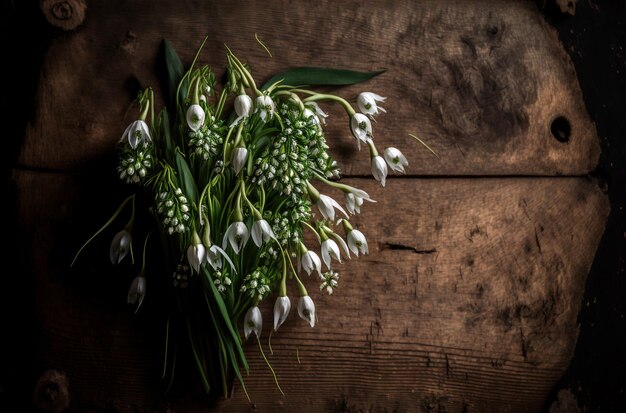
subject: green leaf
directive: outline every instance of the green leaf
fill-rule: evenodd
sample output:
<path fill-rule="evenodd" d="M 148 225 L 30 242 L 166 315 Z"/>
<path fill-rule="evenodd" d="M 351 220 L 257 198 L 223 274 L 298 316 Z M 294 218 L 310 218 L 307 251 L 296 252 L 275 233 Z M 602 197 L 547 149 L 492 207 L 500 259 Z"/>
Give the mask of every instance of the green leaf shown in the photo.
<path fill-rule="evenodd" d="M 165 107 L 160 113 L 160 121 L 161 131 L 163 138 L 163 145 L 165 153 L 164 156 L 167 161 L 170 162 L 174 159 L 174 144 L 172 140 L 172 137 L 170 125 L 169 115 Z"/>
<path fill-rule="evenodd" d="M 196 205 L 198 201 L 198 193 L 193 176 L 183 154 L 178 150 L 176 153 L 176 163 L 179 174 L 180 183 L 184 192 L 189 199 L 192 204 Z"/>
<path fill-rule="evenodd" d="M 264 84 L 261 89 L 264 90 L 276 82 L 282 79 L 282 85 L 296 86 L 311 85 L 326 85 L 339 86 L 350 85 L 366 81 L 384 72 L 385 70 L 369 72 L 361 72 L 349 70 L 315 67 L 296 67 L 275 75 Z"/>
<path fill-rule="evenodd" d="M 168 93 L 168 100 L 173 105 L 170 107 L 176 107 L 174 105 L 176 101 L 176 95 L 179 84 L 183 78 L 184 74 L 184 67 L 179 57 L 171 44 L 168 40 L 163 39 L 163 45 L 164 49 L 165 65 L 168 83 L 167 87 Z"/>
<path fill-rule="evenodd" d="M 248 366 L 246 358 L 241 345 L 239 334 L 235 330 L 232 324 L 225 304 L 221 296 L 209 274 L 208 270 L 205 265 L 203 269 L 206 279 L 206 284 L 208 284 L 210 289 L 217 304 L 223 319 L 233 339 L 232 341 L 236 348 L 239 356 L 246 371 L 248 371 Z"/>

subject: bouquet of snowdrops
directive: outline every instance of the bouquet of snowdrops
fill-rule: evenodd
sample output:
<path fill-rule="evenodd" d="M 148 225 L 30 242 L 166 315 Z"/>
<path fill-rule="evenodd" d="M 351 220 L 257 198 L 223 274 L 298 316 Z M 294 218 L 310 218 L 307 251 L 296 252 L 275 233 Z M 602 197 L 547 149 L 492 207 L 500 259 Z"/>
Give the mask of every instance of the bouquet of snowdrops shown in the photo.
<path fill-rule="evenodd" d="M 384 186 L 388 168 L 401 173 L 408 162 L 397 148 L 387 148 L 381 157 L 374 142 L 370 119 L 385 110 L 379 104 L 386 99 L 374 93 L 362 92 L 356 101 L 359 112 L 344 98 L 294 85 L 353 84 L 378 74 L 315 68 L 299 68 L 288 71 L 259 87 L 250 68 L 228 50 L 227 57 L 227 81 L 220 89 L 209 67 L 196 67 L 195 61 L 187 72 L 167 41 L 165 47 L 170 96 L 168 107 L 155 114 L 154 92 L 149 88 L 138 93 L 138 118 L 125 129 L 118 145 L 119 159 L 117 170 L 120 178 L 132 187 L 133 193 L 96 235 L 111 225 L 126 208 L 131 208 L 130 221 L 112 239 L 109 259 L 115 265 L 125 259 L 139 235 L 143 241 L 142 266 L 129 288 L 128 302 L 140 307 L 153 279 L 166 280 L 165 296 L 157 297 L 167 309 L 164 374 L 173 374 L 177 350 L 189 349 L 207 393 L 213 386 L 227 395 L 231 374 L 243 381 L 241 372 L 248 369 L 239 331 L 241 325 L 246 340 L 253 334 L 259 339 L 264 321 L 258 305 L 264 299 L 274 299 L 273 329 L 277 330 L 289 316 L 293 297 L 297 302 L 297 314 L 313 328 L 316 322 L 315 304 L 301 280 L 302 274 L 318 276 L 321 290 L 331 294 L 338 285 L 339 275 L 333 268 L 333 261 L 369 253 L 365 235 L 350 224 L 349 214 L 359 213 L 363 201 L 372 201 L 366 191 L 338 182 L 339 167 L 329 154 L 324 131 L 327 116 L 318 103 L 335 103 L 346 111 L 345 126 L 351 130 L 357 147 L 368 146 L 373 177 Z M 151 229 L 140 235 L 132 231 L 138 212 L 149 218 Z M 320 245 L 305 245 L 303 238 L 305 230 L 314 234 Z M 135 212 L 137 197 L 143 197 L 149 208 Z M 328 193 L 343 194 L 345 208 Z M 155 248 L 159 254 L 146 257 Z"/>

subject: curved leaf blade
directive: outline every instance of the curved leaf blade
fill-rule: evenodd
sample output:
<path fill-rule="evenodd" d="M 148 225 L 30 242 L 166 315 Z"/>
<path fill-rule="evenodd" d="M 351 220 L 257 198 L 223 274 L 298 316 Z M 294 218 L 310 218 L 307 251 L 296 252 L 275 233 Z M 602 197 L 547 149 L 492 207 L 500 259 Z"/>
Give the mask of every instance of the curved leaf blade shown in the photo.
<path fill-rule="evenodd" d="M 193 176 L 185 159 L 183 154 L 179 150 L 176 153 L 176 164 L 179 175 L 180 183 L 185 194 L 189 199 L 190 202 L 195 205 L 198 201 L 198 191 L 194 181 Z"/>
<path fill-rule="evenodd" d="M 279 80 L 284 80 L 281 84 L 286 85 L 293 86 L 314 85 L 318 86 L 322 85 L 341 86 L 356 84 L 366 81 L 384 72 L 384 70 L 368 72 L 362 72 L 343 69 L 339 69 L 318 67 L 296 67 L 275 75 L 266 82 L 261 89 L 264 90 Z"/>

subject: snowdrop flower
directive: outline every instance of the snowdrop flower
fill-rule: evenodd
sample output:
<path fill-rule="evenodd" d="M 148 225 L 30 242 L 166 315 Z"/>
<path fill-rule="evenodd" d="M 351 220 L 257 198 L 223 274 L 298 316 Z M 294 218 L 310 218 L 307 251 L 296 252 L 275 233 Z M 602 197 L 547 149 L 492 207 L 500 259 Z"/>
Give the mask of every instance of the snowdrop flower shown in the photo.
<path fill-rule="evenodd" d="M 117 264 L 121 262 L 124 257 L 128 254 L 132 240 L 131 234 L 125 229 L 116 234 L 113 239 L 110 248 L 110 257 L 112 264 Z"/>
<path fill-rule="evenodd" d="M 287 318 L 289 314 L 291 307 L 291 303 L 289 297 L 285 296 L 279 296 L 276 300 L 274 307 L 274 331 L 276 331 L 284 322 Z"/>
<path fill-rule="evenodd" d="M 197 233 L 194 230 L 193 239 L 193 243 L 188 247 L 187 252 L 187 257 L 190 267 L 198 273 L 200 272 L 200 268 L 202 264 L 206 258 L 206 250 L 204 246 L 201 242 Z"/>
<path fill-rule="evenodd" d="M 317 125 L 321 124 L 320 123 L 320 121 L 316 114 L 311 110 L 307 108 L 305 108 L 303 112 L 304 119 L 305 118 L 312 118 L 313 122 Z"/>
<path fill-rule="evenodd" d="M 371 138 L 372 134 L 372 128 L 371 123 L 368 117 L 361 113 L 357 113 L 352 116 L 351 121 L 351 129 L 354 136 L 357 140 L 359 150 L 361 142 L 367 143 L 367 140 Z"/>
<path fill-rule="evenodd" d="M 145 277 L 141 273 L 132 282 L 128 292 L 127 300 L 128 304 L 134 304 L 138 303 L 136 311 L 137 312 L 143 301 L 145 296 L 146 288 L 146 284 Z"/>
<path fill-rule="evenodd" d="M 248 117 L 252 114 L 253 104 L 251 97 L 245 94 L 241 94 L 236 97 L 234 101 L 234 105 L 235 111 L 238 117 Z"/>
<path fill-rule="evenodd" d="M 359 253 L 363 254 L 367 254 L 369 253 L 368 249 L 368 245 L 366 239 L 364 235 L 360 230 L 353 229 L 348 232 L 347 237 L 347 242 L 350 249 L 357 257 Z"/>
<path fill-rule="evenodd" d="M 132 123 L 127 127 L 119 141 L 120 143 L 125 139 L 127 139 L 131 147 L 135 149 L 139 143 L 140 144 L 144 142 L 151 143 L 151 138 L 148 126 L 145 121 L 141 120 L 137 120 Z"/>
<path fill-rule="evenodd" d="M 332 239 L 327 239 L 322 242 L 321 248 L 322 258 L 327 268 L 330 270 L 331 258 L 333 258 L 341 263 L 341 257 L 339 247 L 336 242 Z"/>
<path fill-rule="evenodd" d="M 354 215 L 355 214 L 360 213 L 360 208 L 363 203 L 363 198 L 358 197 L 353 194 L 354 193 L 347 192 L 346 194 L 345 192 L 345 197 L 346 207 L 349 213 Z"/>
<path fill-rule="evenodd" d="M 207 262 L 209 263 L 214 270 L 218 270 L 222 268 L 223 261 L 222 260 L 222 255 L 230 265 L 233 271 L 236 272 L 235 267 L 232 261 L 228 255 L 223 249 L 218 246 L 214 244 L 207 250 L 206 257 Z"/>
<path fill-rule="evenodd" d="M 301 264 L 303 269 L 310 275 L 312 271 L 317 271 L 321 278 L 321 261 L 318 255 L 314 252 L 309 250 L 305 252 L 301 259 Z"/>
<path fill-rule="evenodd" d="M 197 104 L 192 104 L 188 109 L 186 115 L 186 120 L 188 125 L 191 130 L 196 131 L 202 127 L 204 123 L 205 119 L 205 113 L 201 106 Z"/>
<path fill-rule="evenodd" d="M 244 331 L 245 337 L 247 340 L 251 333 L 254 332 L 258 339 L 261 336 L 263 322 L 262 317 L 260 310 L 257 305 L 249 308 L 244 318 Z"/>
<path fill-rule="evenodd" d="M 371 163 L 371 167 L 372 173 L 375 179 L 380 182 L 383 187 L 385 186 L 385 181 L 388 173 L 387 166 L 384 159 L 381 156 L 377 155 L 372 157 Z"/>
<path fill-rule="evenodd" d="M 239 254 L 240 250 L 244 247 L 249 237 L 249 232 L 247 226 L 242 222 L 233 222 L 228 228 L 224 236 L 222 244 L 222 249 L 225 249 L 229 242 L 236 255 Z"/>
<path fill-rule="evenodd" d="M 312 299 L 307 295 L 300 297 L 298 304 L 298 313 L 301 318 L 309 323 L 311 327 L 315 327 L 315 305 Z"/>
<path fill-rule="evenodd" d="M 372 200 L 368 194 L 364 191 L 360 189 L 350 187 L 344 194 L 347 209 L 350 214 L 360 213 L 360 208 L 364 200 L 371 202 L 377 202 Z"/>
<path fill-rule="evenodd" d="M 320 212 L 324 218 L 329 220 L 334 221 L 335 215 L 335 209 L 339 210 L 348 219 L 348 215 L 338 202 L 329 196 L 321 194 L 316 204 Z"/>
<path fill-rule="evenodd" d="M 231 127 L 235 126 L 243 119 L 248 117 L 252 114 L 253 110 L 253 104 L 252 100 L 249 96 L 245 94 L 241 94 L 236 97 L 234 103 L 235 110 L 237 117 L 231 125 Z"/>
<path fill-rule="evenodd" d="M 325 118 L 329 117 L 328 116 L 320 107 L 316 102 L 308 102 L 307 104 L 306 102 L 306 107 L 310 108 L 309 111 L 310 111 L 316 116 L 318 125 L 320 123 L 325 124 L 326 123 Z M 306 108 L 305 111 L 307 110 Z"/>
<path fill-rule="evenodd" d="M 385 148 L 384 154 L 384 158 L 391 169 L 395 172 L 399 172 L 403 173 L 405 172 L 404 167 L 408 166 L 408 162 L 405 156 L 401 152 L 401 151 L 393 147 Z"/>
<path fill-rule="evenodd" d="M 260 115 L 261 119 L 265 122 L 273 117 L 274 109 L 274 103 L 270 96 L 265 95 L 257 97 L 255 103 L 256 111 L 260 111 Z"/>
<path fill-rule="evenodd" d="M 379 111 L 386 112 L 386 110 L 378 105 L 377 102 L 384 102 L 387 98 L 370 92 L 363 92 L 359 94 L 357 100 L 357 104 L 360 110 L 364 113 L 372 117 L 379 114 Z"/>
<path fill-rule="evenodd" d="M 237 147 L 233 152 L 233 157 L 232 162 L 236 174 L 237 176 L 246 163 L 247 159 L 247 149 L 244 147 Z"/>
<path fill-rule="evenodd" d="M 276 238 L 269 223 L 264 219 L 259 219 L 254 222 L 251 233 L 254 243 L 260 248 L 264 242 L 268 242 L 272 238 Z"/>

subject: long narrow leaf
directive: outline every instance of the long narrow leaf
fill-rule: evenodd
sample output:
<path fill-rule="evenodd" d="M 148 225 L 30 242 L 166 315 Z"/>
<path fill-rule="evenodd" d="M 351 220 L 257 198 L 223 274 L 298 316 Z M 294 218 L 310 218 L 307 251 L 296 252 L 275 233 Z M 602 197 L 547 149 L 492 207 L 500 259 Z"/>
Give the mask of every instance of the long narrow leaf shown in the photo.
<path fill-rule="evenodd" d="M 184 192 L 189 199 L 192 204 L 197 204 L 198 198 L 198 193 L 193 176 L 185 159 L 183 155 L 180 151 L 177 151 L 176 156 L 176 163 L 179 174 L 180 183 L 182 186 Z"/>
<path fill-rule="evenodd" d="M 172 134 L 171 132 L 169 115 L 166 109 L 163 109 L 160 115 L 161 124 L 162 131 L 161 131 L 163 138 L 165 155 L 165 159 L 169 162 L 173 162 L 175 146 L 172 139 Z"/>
<path fill-rule="evenodd" d="M 164 39 L 163 42 L 166 72 L 168 81 L 167 89 L 168 93 L 168 103 L 169 101 L 173 108 L 176 101 L 176 95 L 178 86 L 184 75 L 184 67 L 179 57 L 170 42 Z"/>
<path fill-rule="evenodd" d="M 342 69 L 338 69 L 317 67 L 295 67 L 287 70 L 272 77 L 260 88 L 264 90 L 278 81 L 282 80 L 282 85 L 294 86 L 315 85 L 326 85 L 339 86 L 350 85 L 366 81 L 384 72 L 385 70 L 368 72 L 362 72 Z"/>
<path fill-rule="evenodd" d="M 231 321 L 225 304 L 219 292 L 214 284 L 211 279 L 207 269 L 204 267 L 204 273 L 207 278 L 207 282 L 220 311 L 227 328 L 231 334 L 233 339 L 232 341 L 235 345 L 239 356 L 247 373 L 249 368 L 249 367 L 242 348 L 239 335 L 234 328 Z"/>

